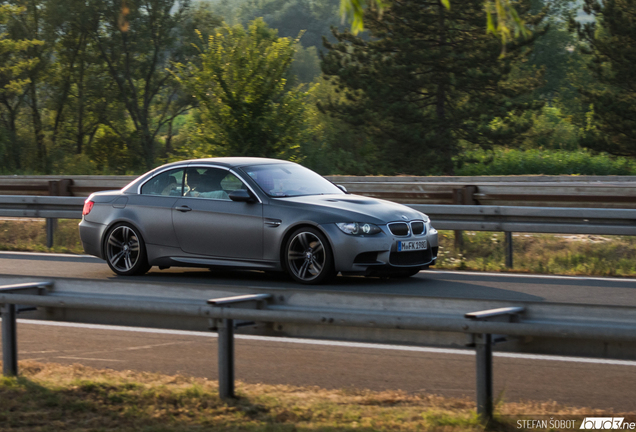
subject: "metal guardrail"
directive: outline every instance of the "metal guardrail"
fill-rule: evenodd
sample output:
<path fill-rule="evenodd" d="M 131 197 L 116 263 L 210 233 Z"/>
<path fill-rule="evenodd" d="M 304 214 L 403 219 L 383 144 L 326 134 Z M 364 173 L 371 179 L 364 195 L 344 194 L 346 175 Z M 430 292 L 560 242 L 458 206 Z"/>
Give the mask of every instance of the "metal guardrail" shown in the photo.
<path fill-rule="evenodd" d="M 222 295 L 208 300 L 177 301 L 173 299 L 144 295 L 135 297 L 112 294 L 96 296 L 90 293 L 70 292 L 57 293 L 52 282 L 34 282 L 0 287 L 0 301 L 2 316 L 3 354 L 3 371 L 5 375 L 17 375 L 17 352 L 16 313 L 26 305 L 45 309 L 44 316 L 50 318 L 55 316 L 50 311 L 59 311 L 63 321 L 73 320 L 72 310 L 87 310 L 91 318 L 78 321 L 94 323 L 95 316 L 105 313 L 115 314 L 127 324 L 126 317 L 139 325 L 154 323 L 155 327 L 165 328 L 171 317 L 197 318 L 201 330 L 216 329 L 219 335 L 219 390 L 222 398 L 234 397 L 234 333 L 238 320 L 265 323 L 274 330 L 281 322 L 313 328 L 356 328 L 402 333 L 425 332 L 444 332 L 470 335 L 467 346 L 476 347 L 477 406 L 479 414 L 489 420 L 492 416 L 492 345 L 503 336 L 530 337 L 534 339 L 551 338 L 564 341 L 580 339 L 584 343 L 595 341 L 604 344 L 606 353 L 611 343 L 616 341 L 633 343 L 636 339 L 636 309 L 602 306 L 592 307 L 585 305 L 543 305 L 539 303 L 517 302 L 511 305 L 483 310 L 469 310 L 470 301 L 444 299 L 446 307 L 430 306 L 423 311 L 413 312 L 411 299 L 401 308 L 386 308 L 382 302 L 397 300 L 344 293 L 317 294 L 319 301 L 310 306 L 300 304 L 308 301 L 311 293 L 293 292 L 287 295 L 272 293 L 247 294 L 229 296 L 211 291 L 204 292 L 206 296 Z M 363 337 L 351 330 L 345 330 L 349 336 L 336 339 L 352 339 L 364 342 L 375 341 L 372 337 Z M 542 307 L 558 307 L 562 315 L 552 312 L 552 319 L 540 318 L 547 310 L 541 311 Z M 292 299 L 299 294 L 306 297 L 300 301 Z M 140 317 L 158 317 L 139 322 Z"/>
<path fill-rule="evenodd" d="M 0 196 L 0 217 L 7 217 L 30 218 L 52 218 L 81 219 L 82 215 L 82 210 L 85 198 L 79 197 L 34 196 L 10 196 Z"/>
<path fill-rule="evenodd" d="M 423 212 L 430 216 L 435 228 L 445 230 L 494 231 L 572 234 L 636 235 L 636 209 L 608 209 L 555 207 L 557 208 L 508 206 L 465 206 L 443 205 L 408 205 L 410 207 Z"/>
<path fill-rule="evenodd" d="M 558 207 L 636 208 L 636 176 L 481 176 L 459 177 L 410 177 L 406 176 L 386 177 L 327 176 L 330 180 L 345 186 L 350 192 L 409 204 L 447 204 Z M 0 194 L 14 195 L 87 196 L 93 192 L 120 189 L 136 178 L 135 176 L 68 176 L 63 178 L 58 176 L 0 176 Z"/>
<path fill-rule="evenodd" d="M 436 178 L 417 181 L 397 181 L 401 178 L 386 178 L 386 180 L 370 180 L 375 178 L 343 178 L 331 177 L 332 181 L 343 185 L 353 193 L 409 204 L 493 205 L 514 206 L 559 207 L 636 208 L 636 176 L 630 181 L 614 181 L 610 180 L 593 182 L 573 181 L 537 181 L 530 179 L 523 181 L 512 178 L 507 181 L 494 181 L 488 178 L 465 179 L 461 181 L 456 178 L 452 181 L 440 181 Z"/>
<path fill-rule="evenodd" d="M 577 234 L 636 235 L 636 209 L 557 208 L 500 206 L 469 206 L 406 204 L 412 208 L 430 215 L 436 229 L 452 230 L 523 232 Z M 0 196 L 0 217 L 64 218 L 80 219 L 84 198 L 76 197 L 4 196 Z"/>
<path fill-rule="evenodd" d="M 76 196 L 85 197 L 94 192 L 109 190 L 121 189 L 136 178 L 138 176 L 67 176 L 63 177 L 57 176 L 0 176 L 0 194 L 7 195 L 21 195 Z"/>

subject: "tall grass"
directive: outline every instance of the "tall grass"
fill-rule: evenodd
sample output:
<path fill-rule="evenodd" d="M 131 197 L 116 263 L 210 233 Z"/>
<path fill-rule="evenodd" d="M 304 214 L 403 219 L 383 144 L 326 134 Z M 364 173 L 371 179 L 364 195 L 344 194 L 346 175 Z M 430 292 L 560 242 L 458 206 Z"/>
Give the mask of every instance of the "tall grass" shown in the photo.
<path fill-rule="evenodd" d="M 456 174 L 462 176 L 497 175 L 531 175 L 535 174 L 552 175 L 636 175 L 636 160 L 622 157 L 615 157 L 605 154 L 593 154 L 589 151 L 584 149 L 575 151 L 530 149 L 526 150 L 496 148 L 492 150 L 473 150 L 467 151 L 455 159 L 456 165 Z"/>

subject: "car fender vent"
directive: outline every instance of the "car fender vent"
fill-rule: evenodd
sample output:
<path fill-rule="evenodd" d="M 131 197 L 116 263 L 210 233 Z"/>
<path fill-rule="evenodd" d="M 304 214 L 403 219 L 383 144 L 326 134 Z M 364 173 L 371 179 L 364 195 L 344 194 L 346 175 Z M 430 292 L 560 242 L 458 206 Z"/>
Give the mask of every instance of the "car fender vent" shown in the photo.
<path fill-rule="evenodd" d="M 264 221 L 264 225 L 269 227 L 273 227 L 275 228 L 281 225 L 282 221 L 278 219 L 265 218 Z"/>
<path fill-rule="evenodd" d="M 377 258 L 378 252 L 364 252 L 357 255 L 354 260 L 354 263 L 358 264 L 363 263 L 375 263 L 377 262 Z"/>

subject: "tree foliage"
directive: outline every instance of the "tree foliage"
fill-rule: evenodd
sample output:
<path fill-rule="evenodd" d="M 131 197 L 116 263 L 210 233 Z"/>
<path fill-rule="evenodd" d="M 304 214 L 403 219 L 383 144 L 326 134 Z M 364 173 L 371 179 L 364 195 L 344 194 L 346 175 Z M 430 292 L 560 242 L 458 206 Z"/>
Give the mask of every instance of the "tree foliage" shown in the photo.
<path fill-rule="evenodd" d="M 198 59 L 186 65 L 178 64 L 178 79 L 197 100 L 203 121 L 200 126 L 200 141 L 206 144 L 200 151 L 204 154 L 293 158 L 307 136 L 308 93 L 300 89 L 287 88 L 287 75 L 293 59 L 297 39 L 279 38 L 275 30 L 270 29 L 261 18 L 250 22 L 246 30 L 242 25 L 220 27 L 208 40 Z"/>
<path fill-rule="evenodd" d="M 511 0 L 483 0 L 483 7 L 486 12 L 485 19 L 487 33 L 499 36 L 505 48 L 506 43 L 511 40 L 513 36 L 517 37 L 521 35 L 526 37 L 530 35 L 530 30 L 526 27 L 526 23 L 518 13 Z M 340 12 L 344 19 L 348 18 L 351 23 L 351 32 L 355 35 L 364 29 L 364 16 L 366 7 L 372 8 L 381 14 L 390 2 L 386 0 L 340 0 Z M 448 9 L 452 8 L 450 0 L 438 0 L 438 4 Z M 460 3 L 458 7 L 464 7 Z"/>
<path fill-rule="evenodd" d="M 321 107 L 339 118 L 362 128 L 377 141 L 382 166 L 377 167 L 382 173 L 453 173 L 452 157 L 459 151 L 460 141 L 486 146 L 503 142 L 512 143 L 529 125 L 509 121 L 511 113 L 518 114 L 542 105 L 524 97 L 541 83 L 540 74 L 523 72 L 514 66 L 525 59 L 531 39 L 508 44 L 508 54 L 501 59 L 498 39 L 484 33 L 480 23 L 485 14 L 481 0 L 465 1 L 461 8 L 448 9 L 436 1 L 396 0 L 380 15 L 369 10 L 365 21 L 373 37 L 368 42 L 349 33 L 335 33 L 339 43 L 326 45 L 330 50 L 323 60 L 323 71 L 346 96 L 346 100 L 323 103 Z M 500 119 L 502 127 L 492 128 L 491 121 Z M 529 17 L 535 26 L 541 17 Z"/>
<path fill-rule="evenodd" d="M 322 50 L 322 37 L 330 34 L 330 27 L 340 27 L 341 20 L 338 15 L 338 0 L 246 0 L 239 6 L 238 17 L 243 24 L 261 16 L 270 28 L 277 29 L 279 36 L 294 38 L 303 33 L 299 43 L 305 47 L 314 47 Z"/>
<path fill-rule="evenodd" d="M 188 61 L 197 54 L 195 28 L 208 35 L 223 21 L 204 5 L 191 6 L 189 0 L 32 0 L 19 12 L 13 11 L 5 30 L 12 39 L 24 45 L 36 37 L 42 41 L 38 46 L 31 45 L 17 54 L 31 65 L 22 75 L 23 91 L 1 94 L 4 135 L 11 137 L 11 131 L 15 131 L 13 140 L 5 139 L 9 158 L 0 161 L 0 170 L 28 169 L 43 173 L 60 170 L 65 165 L 81 171 L 100 169 L 122 173 L 131 170 L 144 170 L 154 166 L 158 159 L 170 154 L 174 120 L 192 107 L 193 97 L 183 93 L 170 70 L 174 62 Z"/>
<path fill-rule="evenodd" d="M 28 58 L 24 58 L 25 52 L 31 48 L 43 44 L 43 42 L 38 40 L 12 40 L 6 32 L 0 32 L 0 95 L 6 95 L 19 94 L 28 83 L 30 79 L 24 75 L 37 64 L 37 59 Z M 25 10 L 7 5 L 0 5 L 0 26 L 6 28 L 7 22 L 12 15 L 21 13 Z"/>
<path fill-rule="evenodd" d="M 584 8 L 585 12 L 596 17 L 595 21 L 583 24 L 572 21 L 570 25 L 577 30 L 580 38 L 585 44 L 581 46 L 582 52 L 589 57 L 588 66 L 596 82 L 591 85 L 577 88 L 583 97 L 583 103 L 593 107 L 584 144 L 594 149 L 608 152 L 615 155 L 636 157 L 636 75 L 634 69 L 636 62 L 636 4 L 628 0 L 608 0 L 601 3 L 595 0 L 585 0 Z"/>
<path fill-rule="evenodd" d="M 88 31 L 117 89 L 118 95 L 126 109 L 136 131 L 147 169 L 153 167 L 156 154 L 156 137 L 163 126 L 191 108 L 191 98 L 179 93 L 179 87 L 170 84 L 173 76 L 170 70 L 172 62 L 182 60 L 181 44 L 186 42 L 180 33 L 181 26 L 187 19 L 187 14 L 190 4 L 188 0 L 129 0 L 123 9 L 116 7 L 121 3 L 113 0 L 109 2 L 104 2 L 102 7 L 94 6 L 97 13 L 97 26 L 92 26 Z"/>
<path fill-rule="evenodd" d="M 261 155 L 297 159 L 325 174 L 451 173 L 458 155 L 493 147 L 495 158 L 508 148 L 577 150 L 582 142 L 592 148 L 633 155 L 632 63 L 631 4 L 625 0 L 586 4 L 597 25 L 580 28 L 583 49 L 573 52 L 576 36 L 565 32 L 564 20 L 568 14 L 577 15 L 578 4 L 575 0 L 469 1 L 406 0 L 382 1 L 382 12 L 363 1 L 355 0 L 367 14 L 363 23 L 368 30 L 357 37 L 346 31 L 338 11 L 340 0 L 0 0 L 0 173 L 138 174 L 167 160 L 186 157 L 230 155 Z M 504 57 L 501 53 L 502 37 L 487 33 L 488 12 L 483 5 L 501 5 L 504 16 L 514 8 L 533 38 L 514 39 L 514 22 L 501 23 L 511 28 Z M 537 23 L 544 12 L 550 27 L 546 33 Z M 321 37 L 327 37 L 329 54 L 322 44 Z M 336 36 L 329 34 L 329 26 L 337 27 Z M 499 13 L 491 7 L 491 19 Z"/>
<path fill-rule="evenodd" d="M 39 59 L 32 55 L 33 50 L 42 45 L 43 41 L 36 39 L 19 38 L 10 31 L 15 28 L 15 20 L 25 15 L 25 8 L 21 8 L 11 5 L 0 5 L 0 121 L 4 130 L 4 134 L 0 134 L 0 160 L 4 161 L 4 165 L 16 169 L 20 169 L 22 165 L 22 156 L 23 152 L 19 144 L 17 134 L 17 117 L 21 106 L 25 100 L 29 87 L 32 83 L 31 76 L 38 64 Z"/>

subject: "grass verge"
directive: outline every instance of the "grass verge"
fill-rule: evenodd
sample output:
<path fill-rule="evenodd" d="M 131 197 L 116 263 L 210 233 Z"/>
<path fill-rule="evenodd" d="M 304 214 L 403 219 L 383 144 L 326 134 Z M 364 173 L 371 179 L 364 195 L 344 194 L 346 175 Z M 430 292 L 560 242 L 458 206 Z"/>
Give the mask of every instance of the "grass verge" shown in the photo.
<path fill-rule="evenodd" d="M 483 271 L 508 271 L 547 274 L 602 276 L 636 276 L 636 236 L 562 235 L 513 233 L 514 254 L 514 267 L 510 269 L 505 268 L 504 234 L 496 232 L 463 232 L 464 244 L 462 249 L 455 247 L 455 233 L 451 231 L 439 231 L 440 247 L 436 268 Z M 80 240 L 77 220 L 59 220 L 53 248 L 46 249 L 46 237 L 44 220 L 10 220 L 0 221 L 0 250 L 72 253 L 84 253 Z"/>
<path fill-rule="evenodd" d="M 454 399 L 422 394 L 411 394 L 395 391 L 380 392 L 345 390 L 326 390 L 314 387 L 304 387 L 237 384 L 238 399 L 227 404 L 219 399 L 216 382 L 205 379 L 127 371 L 99 370 L 79 365 L 67 366 L 21 361 L 21 376 L 17 378 L 0 378 L 0 429 L 4 431 L 17 430 L 21 432 L 116 431 L 244 431 L 248 432 L 335 431 L 478 431 L 484 429 L 474 412 L 474 401 L 467 399 Z M 498 419 L 487 429 L 501 431 L 519 430 L 517 420 L 527 413 L 538 415 L 568 415 L 593 414 L 595 410 L 566 408 L 553 403 L 519 403 L 515 404 L 498 404 Z"/>
<path fill-rule="evenodd" d="M 62 219 L 58 220 L 58 226 L 55 234 L 53 247 L 49 250 L 46 246 L 46 226 L 45 219 L 13 219 L 9 220 L 0 220 L 0 250 L 11 251 L 49 252 L 62 253 L 71 253 L 82 254 L 84 251 L 79 237 L 78 220 Z"/>
<path fill-rule="evenodd" d="M 504 234 L 495 232 L 463 232 L 463 248 L 455 247 L 455 233 L 451 231 L 439 231 L 440 247 L 436 268 L 484 271 L 507 271 L 548 274 L 600 276 L 636 276 L 636 237 L 630 236 L 566 235 L 513 233 L 513 269 L 507 269 L 505 265 Z"/>

